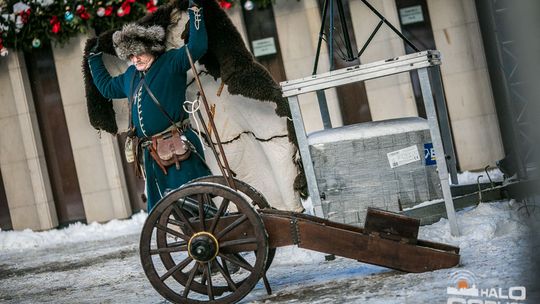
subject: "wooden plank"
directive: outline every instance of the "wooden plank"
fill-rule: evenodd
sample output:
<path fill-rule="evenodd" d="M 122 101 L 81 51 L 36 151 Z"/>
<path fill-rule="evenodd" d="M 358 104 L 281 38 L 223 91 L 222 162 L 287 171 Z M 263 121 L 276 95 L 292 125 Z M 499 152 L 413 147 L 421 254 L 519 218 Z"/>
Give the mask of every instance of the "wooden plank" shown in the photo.
<path fill-rule="evenodd" d="M 367 234 L 377 234 L 381 237 L 397 241 L 406 242 L 410 244 L 415 244 L 417 240 L 420 223 L 419 220 L 399 214 L 383 210 L 369 207 L 367 211 L 366 220 L 364 229 Z"/>
<path fill-rule="evenodd" d="M 266 215 L 270 215 L 288 218 L 293 218 L 304 219 L 312 222 L 319 223 L 323 225 L 353 231 L 360 233 L 364 232 L 363 228 L 355 226 L 332 221 L 319 217 L 307 214 L 297 213 L 289 211 L 283 211 L 275 209 L 264 209 L 259 211 L 262 216 L 264 220 Z"/>
<path fill-rule="evenodd" d="M 444 268 L 450 268 L 456 266 L 459 262 L 460 255 L 455 253 L 459 249 L 449 246 L 452 250 L 444 250 L 402 243 L 381 238 L 377 236 L 372 236 L 321 225 L 317 223 L 313 223 L 303 220 L 299 220 L 300 241 L 299 247 L 358 260 L 362 262 L 386 267 L 402 271 L 411 272 L 422 272 L 431 271 Z M 427 245 L 430 243 L 423 243 Z"/>
<path fill-rule="evenodd" d="M 261 214 L 265 227 L 269 236 L 269 244 L 270 248 L 274 248 L 286 246 L 294 244 L 290 228 L 290 223 L 291 219 L 286 217 L 282 217 L 274 215 Z"/>
<path fill-rule="evenodd" d="M 459 263 L 459 248 L 448 245 L 419 240 L 417 245 L 410 244 L 382 238 L 378 235 L 370 235 L 358 227 L 333 222 L 307 215 L 281 211 L 273 211 L 269 212 L 263 211 L 261 215 L 268 233 L 271 247 L 276 247 L 294 244 L 296 243 L 299 247 L 353 259 L 363 262 L 409 272 L 421 272 L 453 267 Z"/>

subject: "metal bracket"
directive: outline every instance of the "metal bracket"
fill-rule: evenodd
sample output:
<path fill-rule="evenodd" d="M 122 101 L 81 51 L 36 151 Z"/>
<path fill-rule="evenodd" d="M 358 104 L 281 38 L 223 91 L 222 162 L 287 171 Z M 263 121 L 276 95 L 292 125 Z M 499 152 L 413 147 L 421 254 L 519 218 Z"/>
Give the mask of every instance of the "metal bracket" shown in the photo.
<path fill-rule="evenodd" d="M 288 97 L 292 96 L 339 86 L 351 83 L 373 79 L 418 69 L 425 67 L 440 65 L 440 52 L 435 50 L 430 50 L 402 56 L 342 69 L 294 80 L 286 81 L 280 83 L 284 97 Z"/>

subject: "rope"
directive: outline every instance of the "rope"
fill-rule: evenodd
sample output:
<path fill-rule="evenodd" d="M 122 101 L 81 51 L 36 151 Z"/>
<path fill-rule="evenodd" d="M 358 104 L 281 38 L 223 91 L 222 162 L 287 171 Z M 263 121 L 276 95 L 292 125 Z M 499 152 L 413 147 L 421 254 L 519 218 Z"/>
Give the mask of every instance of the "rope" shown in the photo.
<path fill-rule="evenodd" d="M 198 136 L 198 138 L 204 151 L 206 150 L 202 137 L 201 133 L 201 129 L 199 125 L 199 121 L 196 116 L 195 113 L 200 110 L 200 102 L 199 98 L 200 96 L 201 95 L 197 94 L 197 99 L 193 101 L 189 101 L 187 100 L 183 103 L 183 107 L 184 111 L 193 116 L 196 125 Z"/>

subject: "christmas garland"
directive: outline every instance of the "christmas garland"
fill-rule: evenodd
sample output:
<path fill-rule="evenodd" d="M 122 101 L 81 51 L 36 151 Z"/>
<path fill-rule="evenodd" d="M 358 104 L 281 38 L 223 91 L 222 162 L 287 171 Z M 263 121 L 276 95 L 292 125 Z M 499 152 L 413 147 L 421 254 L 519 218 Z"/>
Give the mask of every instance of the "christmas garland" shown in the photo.
<path fill-rule="evenodd" d="M 110 0 L 102 1 L 88 0 L 84 1 L 80 0 L 0 0 L 0 56 L 8 56 L 8 49 L 23 50 L 28 51 L 34 48 L 39 48 L 43 45 L 53 42 L 62 46 L 71 38 L 81 33 L 86 33 L 90 29 L 94 29 L 98 34 L 107 30 L 117 28 L 126 23 L 138 20 L 146 14 L 154 12 L 161 5 L 166 4 L 166 0 Z M 225 9 L 231 8 L 236 0 L 218 0 L 221 7 Z M 270 4 L 272 0 L 254 0 L 263 7 Z M 253 6 L 252 0 L 246 0 L 244 6 Z"/>

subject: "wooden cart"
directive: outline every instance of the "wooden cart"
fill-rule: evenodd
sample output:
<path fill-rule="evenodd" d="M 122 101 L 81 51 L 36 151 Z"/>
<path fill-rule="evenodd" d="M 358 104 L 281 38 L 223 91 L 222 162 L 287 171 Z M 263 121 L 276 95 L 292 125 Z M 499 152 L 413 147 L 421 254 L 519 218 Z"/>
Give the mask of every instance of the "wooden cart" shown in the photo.
<path fill-rule="evenodd" d="M 277 247 L 292 245 L 321 252 L 345 257 L 406 272 L 422 272 L 453 267 L 459 263 L 459 248 L 417 239 L 420 221 L 401 215 L 379 210 L 369 209 L 364 228 L 333 222 L 309 215 L 272 209 L 264 197 L 249 185 L 232 177 L 217 131 L 213 122 L 200 80 L 196 78 L 217 145 L 211 147 L 217 160 L 223 175 L 199 178 L 170 193 L 159 202 L 148 216 L 143 228 L 140 241 L 140 257 L 145 272 L 153 287 L 167 300 L 177 303 L 234 303 L 246 296 L 262 278 L 268 294 L 272 292 L 265 273 L 272 263 Z M 192 64 L 196 76 L 197 72 Z"/>

